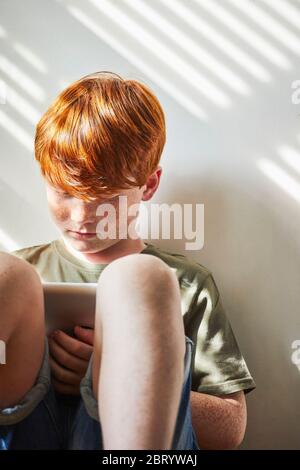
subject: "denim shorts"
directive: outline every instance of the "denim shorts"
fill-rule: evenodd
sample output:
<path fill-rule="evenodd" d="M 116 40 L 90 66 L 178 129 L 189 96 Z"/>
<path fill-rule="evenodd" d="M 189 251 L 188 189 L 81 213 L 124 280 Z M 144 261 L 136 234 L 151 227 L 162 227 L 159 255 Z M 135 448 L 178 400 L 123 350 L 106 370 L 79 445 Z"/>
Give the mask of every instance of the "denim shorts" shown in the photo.
<path fill-rule="evenodd" d="M 92 356 L 85 376 L 82 380 L 80 386 L 81 395 L 76 397 L 60 395 L 55 392 L 52 384 L 50 374 L 48 341 L 46 337 L 44 359 L 35 384 L 18 405 L 4 409 L 0 409 L 0 450 L 29 449 L 63 449 L 86 450 L 103 450 L 101 427 L 98 412 L 98 404 L 92 392 Z M 182 391 L 172 443 L 172 449 L 185 450 L 200 450 L 192 424 L 190 404 L 190 397 L 192 374 L 191 361 L 194 344 L 192 340 L 186 336 L 186 348 L 184 360 L 184 378 Z"/>

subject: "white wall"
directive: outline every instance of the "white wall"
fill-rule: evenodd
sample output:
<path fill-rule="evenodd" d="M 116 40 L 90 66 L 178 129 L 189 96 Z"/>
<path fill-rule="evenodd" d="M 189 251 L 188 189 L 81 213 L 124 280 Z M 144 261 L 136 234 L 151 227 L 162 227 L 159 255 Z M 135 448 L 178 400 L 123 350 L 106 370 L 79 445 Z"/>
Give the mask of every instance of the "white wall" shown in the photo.
<path fill-rule="evenodd" d="M 248 396 L 248 429 L 242 448 L 300 448 L 300 371 L 291 361 L 291 343 L 300 337 L 300 262 L 299 214 L 300 192 L 300 105 L 292 104 L 292 82 L 300 78 L 300 4 L 298 0 L 206 0 L 171 0 L 170 4 L 186 9 L 178 16 L 160 0 L 146 1 L 159 16 L 150 23 L 136 9 L 146 3 L 122 0 L 97 2 L 104 10 L 99 10 L 92 1 L 2 0 L 0 6 L 0 76 L 7 86 L 7 103 L 0 105 L 0 202 L 1 206 L 0 233 L 1 250 L 47 242 L 58 235 L 48 215 L 44 190 L 33 156 L 34 124 L 63 86 L 86 74 L 98 70 L 109 70 L 147 82 L 160 99 L 167 117 L 167 141 L 162 160 L 164 174 L 154 202 L 205 203 L 205 241 L 203 250 L 185 253 L 212 270 L 238 341 L 257 384 L 257 389 Z M 184 242 L 162 241 L 160 245 L 167 248 L 184 251 Z M 167 24 L 161 24 L 158 17 L 180 30 L 169 37 Z M 117 23 L 119 17 L 114 8 L 126 15 Z"/>

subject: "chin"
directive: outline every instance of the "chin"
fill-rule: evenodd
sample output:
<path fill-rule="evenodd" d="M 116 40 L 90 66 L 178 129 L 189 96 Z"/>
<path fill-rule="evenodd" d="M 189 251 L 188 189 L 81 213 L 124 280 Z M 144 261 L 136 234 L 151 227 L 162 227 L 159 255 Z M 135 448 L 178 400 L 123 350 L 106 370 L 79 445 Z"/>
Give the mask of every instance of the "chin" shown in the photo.
<path fill-rule="evenodd" d="M 114 245 L 117 241 L 108 240 L 108 241 L 103 240 L 102 242 L 97 241 L 99 242 L 90 243 L 87 241 L 76 240 L 72 240 L 72 244 L 73 248 L 82 253 L 91 254 L 100 252 Z"/>

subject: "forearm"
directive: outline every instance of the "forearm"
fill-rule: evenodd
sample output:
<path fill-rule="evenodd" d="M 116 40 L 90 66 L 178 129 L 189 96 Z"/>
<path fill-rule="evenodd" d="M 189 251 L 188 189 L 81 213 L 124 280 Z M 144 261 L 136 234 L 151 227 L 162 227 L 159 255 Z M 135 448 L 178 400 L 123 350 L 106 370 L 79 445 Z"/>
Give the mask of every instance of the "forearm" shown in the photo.
<path fill-rule="evenodd" d="M 246 425 L 247 417 L 244 393 L 240 392 L 235 394 L 225 395 L 221 397 L 191 391 L 190 398 L 191 410 L 193 427 L 197 438 L 200 449 L 234 449 L 238 447 L 242 441 L 244 436 Z M 236 398 L 238 395 L 238 401 Z"/>

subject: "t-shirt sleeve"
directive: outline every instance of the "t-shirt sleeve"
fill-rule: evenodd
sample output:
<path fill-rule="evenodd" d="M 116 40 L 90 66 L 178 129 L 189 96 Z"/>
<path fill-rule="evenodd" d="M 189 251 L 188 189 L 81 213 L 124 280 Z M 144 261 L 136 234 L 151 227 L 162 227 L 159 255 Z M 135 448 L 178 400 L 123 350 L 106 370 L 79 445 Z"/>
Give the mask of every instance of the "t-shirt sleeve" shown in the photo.
<path fill-rule="evenodd" d="M 212 274 L 209 274 L 204 280 L 197 293 L 186 318 L 187 326 L 187 333 L 194 343 L 192 358 L 192 390 L 213 395 L 217 395 L 228 394 L 243 390 L 247 393 L 254 389 L 256 385 L 251 375 L 240 350 L 229 321 L 225 313 L 222 303 L 221 298 Z"/>

